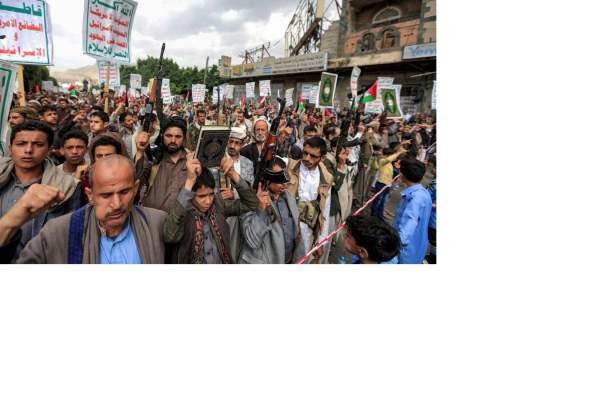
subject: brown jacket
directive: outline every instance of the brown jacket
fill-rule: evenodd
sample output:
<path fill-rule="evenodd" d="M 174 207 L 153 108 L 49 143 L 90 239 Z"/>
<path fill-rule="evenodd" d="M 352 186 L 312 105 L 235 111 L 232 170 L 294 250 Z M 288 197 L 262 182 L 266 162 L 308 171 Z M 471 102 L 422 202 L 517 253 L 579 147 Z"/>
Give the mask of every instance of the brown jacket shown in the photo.
<path fill-rule="evenodd" d="M 320 172 L 320 182 L 318 190 L 319 198 L 319 209 L 326 209 L 326 203 L 328 194 L 333 183 L 333 177 L 329 172 L 321 160 L 318 165 Z M 289 159 L 287 168 L 290 178 L 290 182 L 288 185 L 287 190 L 298 203 L 297 197 L 299 184 L 299 177 L 301 161 Z M 317 238 L 324 226 L 325 216 L 322 211 L 319 216 L 319 223 L 315 231 L 314 237 Z"/>
<path fill-rule="evenodd" d="M 17 263 L 41 264 L 68 264 L 69 238 L 69 228 L 72 213 L 49 221 L 37 236 L 30 241 L 20 254 Z M 163 227 L 166 216 L 166 212 L 148 208 L 136 207 L 132 210 L 130 219 L 140 258 L 143 264 L 164 264 L 164 256 Z M 98 264 L 100 260 L 100 232 L 93 207 L 89 206 L 85 213 L 83 241 L 83 264 Z"/>

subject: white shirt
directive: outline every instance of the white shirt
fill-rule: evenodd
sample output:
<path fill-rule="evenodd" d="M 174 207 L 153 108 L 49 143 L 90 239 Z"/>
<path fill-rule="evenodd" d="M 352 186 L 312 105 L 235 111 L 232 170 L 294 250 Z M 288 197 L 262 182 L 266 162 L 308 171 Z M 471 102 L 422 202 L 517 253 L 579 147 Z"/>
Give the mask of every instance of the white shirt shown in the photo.
<path fill-rule="evenodd" d="M 301 163 L 299 173 L 298 197 L 300 201 L 312 201 L 318 199 L 318 190 L 320 183 L 320 173 L 318 165 L 314 170 L 310 170 Z M 331 187 L 328 192 L 325 207 L 325 209 L 320 211 L 325 213 L 324 227 L 323 225 L 317 242 L 328 236 L 329 226 L 331 195 Z M 313 248 L 313 231 L 309 226 L 302 222 L 300 222 L 301 233 L 304 244 L 307 251 Z"/>

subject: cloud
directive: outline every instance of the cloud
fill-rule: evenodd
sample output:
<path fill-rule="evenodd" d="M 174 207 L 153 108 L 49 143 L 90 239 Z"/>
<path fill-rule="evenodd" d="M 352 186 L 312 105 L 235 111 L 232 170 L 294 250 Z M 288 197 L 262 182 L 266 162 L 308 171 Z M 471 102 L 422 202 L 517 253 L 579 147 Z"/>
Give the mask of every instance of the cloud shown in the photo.
<path fill-rule="evenodd" d="M 275 43 L 283 38 L 285 30 L 297 5 L 297 0 L 265 0 L 259 3 L 250 3 L 240 0 L 234 0 L 224 3 L 217 0 L 179 0 L 175 3 L 162 0 L 139 0 L 132 32 L 132 63 L 149 55 L 158 56 L 162 42 L 166 42 L 166 56 L 174 59 L 179 65 L 203 67 L 208 55 L 212 64 L 216 64 L 221 55 L 232 56 L 234 64 L 242 60 L 238 57 L 246 49 L 258 46 L 265 42 Z M 93 59 L 83 54 L 81 28 L 84 1 L 47 0 L 52 10 L 55 56 L 55 64 L 59 69 L 79 67 L 95 63 Z M 276 56 L 282 56 L 282 42 L 272 49 Z"/>

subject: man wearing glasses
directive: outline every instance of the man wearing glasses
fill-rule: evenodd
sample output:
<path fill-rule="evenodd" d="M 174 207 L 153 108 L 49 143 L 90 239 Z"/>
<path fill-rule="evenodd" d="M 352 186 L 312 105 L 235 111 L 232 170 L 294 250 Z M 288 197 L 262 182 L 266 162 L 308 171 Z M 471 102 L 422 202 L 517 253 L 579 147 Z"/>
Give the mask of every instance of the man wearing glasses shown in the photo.
<path fill-rule="evenodd" d="M 289 160 L 287 169 L 290 177 L 288 192 L 295 198 L 298 205 L 301 235 L 307 252 L 314 247 L 317 243 L 328 235 L 329 220 L 330 216 L 331 192 L 333 177 L 327 170 L 322 161 L 327 152 L 326 142 L 321 137 L 313 137 L 304 141 L 302 161 Z M 323 247 L 313 254 L 312 263 L 328 263 L 323 257 Z"/>

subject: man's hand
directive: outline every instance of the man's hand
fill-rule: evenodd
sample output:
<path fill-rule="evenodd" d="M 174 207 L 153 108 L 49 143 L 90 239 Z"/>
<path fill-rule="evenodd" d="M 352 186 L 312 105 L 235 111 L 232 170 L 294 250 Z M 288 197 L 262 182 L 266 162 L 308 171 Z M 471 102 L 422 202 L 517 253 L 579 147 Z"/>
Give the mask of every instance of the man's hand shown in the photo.
<path fill-rule="evenodd" d="M 89 164 L 85 164 L 77 166 L 74 175 L 78 180 L 81 180 L 84 174 L 88 171 L 89 167 Z"/>
<path fill-rule="evenodd" d="M 234 163 L 232 159 L 228 156 L 227 155 L 222 158 L 220 165 L 221 172 L 227 176 L 234 167 Z"/>
<path fill-rule="evenodd" d="M 186 154 L 187 161 L 186 159 L 186 172 L 187 170 L 186 180 L 195 182 L 196 178 L 202 173 L 202 165 L 200 161 L 196 158 L 194 158 L 194 152 L 190 152 Z"/>
<path fill-rule="evenodd" d="M 349 150 L 347 147 L 343 147 L 340 151 L 340 152 L 337 159 L 337 165 L 338 169 L 342 171 L 345 170 L 348 157 L 349 157 Z"/>
<path fill-rule="evenodd" d="M 149 144 L 150 135 L 146 132 L 141 130 L 137 134 L 135 138 L 136 150 L 137 148 L 137 153 L 143 153 Z"/>
<path fill-rule="evenodd" d="M 220 194 L 223 200 L 231 200 L 235 199 L 234 191 L 232 189 L 226 188 L 221 188 L 220 190 Z"/>
<path fill-rule="evenodd" d="M 73 121 L 74 122 L 78 124 L 82 122 L 85 118 L 85 112 L 81 111 L 74 116 Z"/>
<path fill-rule="evenodd" d="M 269 207 L 271 206 L 271 199 L 268 191 L 263 191 L 262 189 L 262 185 L 263 184 L 259 183 L 257 193 L 256 195 L 258 200 L 258 205 L 261 210 L 265 210 Z"/>
<path fill-rule="evenodd" d="M 51 186 L 38 184 L 33 184 L 13 206 L 0 220 L 0 245 L 6 244 L 18 229 L 29 220 L 55 204 L 65 199 L 65 194 L 61 192 L 56 188 Z"/>

